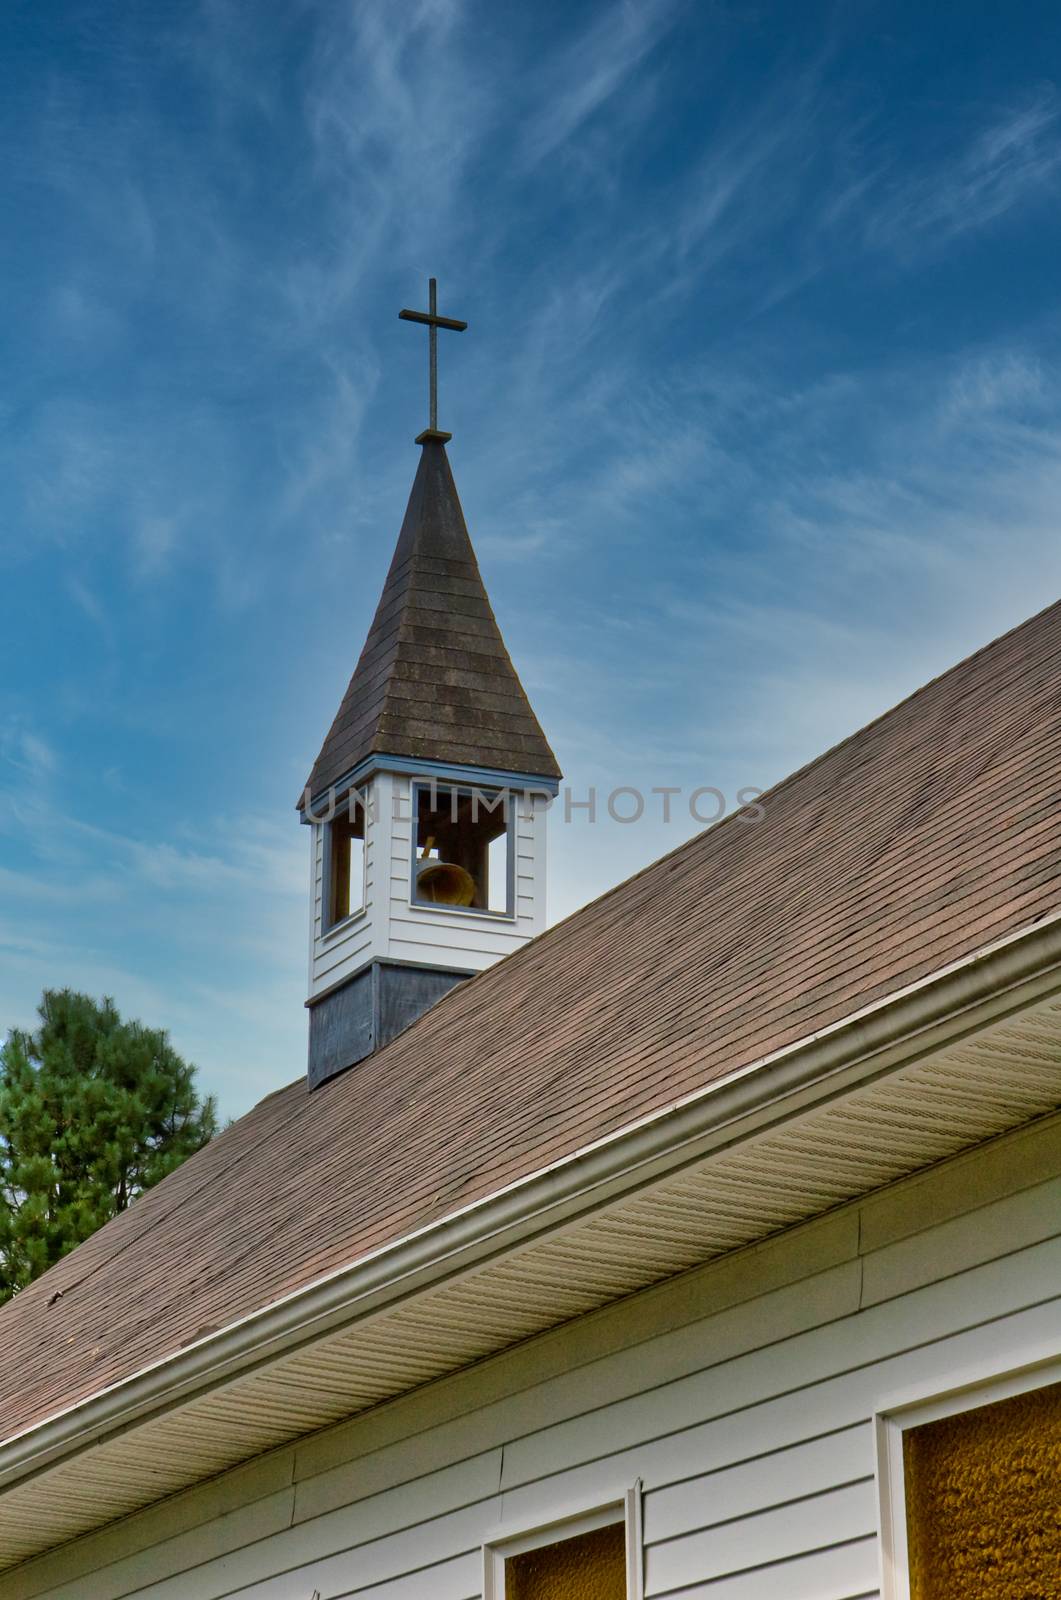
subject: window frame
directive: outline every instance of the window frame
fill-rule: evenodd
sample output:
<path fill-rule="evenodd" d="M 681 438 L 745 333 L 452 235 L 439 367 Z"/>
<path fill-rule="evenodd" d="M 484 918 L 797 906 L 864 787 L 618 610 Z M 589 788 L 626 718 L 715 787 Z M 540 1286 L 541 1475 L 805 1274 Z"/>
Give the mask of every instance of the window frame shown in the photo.
<path fill-rule="evenodd" d="M 908 1535 L 906 1513 L 904 1437 L 907 1430 L 1061 1382 L 1061 1357 L 1054 1346 L 1039 1351 L 1011 1352 L 1004 1365 L 997 1362 L 964 1374 L 946 1389 L 922 1387 L 882 1405 L 874 1415 L 880 1536 L 881 1600 L 911 1600 Z"/>
<path fill-rule="evenodd" d="M 349 799 L 349 795 L 341 801 L 333 814 L 317 824 L 322 830 L 321 877 L 321 939 L 328 939 L 367 914 L 367 827 L 362 823 L 362 833 L 358 836 L 362 844 L 360 875 L 361 879 L 360 902 L 357 908 L 336 919 L 332 918 L 333 872 L 333 827 L 340 818 L 348 815 Z M 352 897 L 354 877 L 351 872 L 350 891 Z"/>
<path fill-rule="evenodd" d="M 547 1520 L 501 1527 L 483 1547 L 483 1600 L 505 1600 L 505 1564 L 510 1557 L 619 1523 L 624 1526 L 626 1559 L 626 1600 L 644 1600 L 642 1484 L 640 1480 L 578 1511 L 559 1511 Z"/>
<path fill-rule="evenodd" d="M 516 919 L 516 846 L 515 827 L 519 796 L 517 792 L 503 785 L 479 785 L 447 779 L 414 778 L 410 787 L 410 852 L 408 894 L 410 908 L 415 912 L 463 917 L 480 917 L 495 921 L 514 923 Z M 416 891 L 418 852 L 417 840 L 420 790 L 432 792 L 452 791 L 470 796 L 474 792 L 490 796 L 507 795 L 504 836 L 506 843 L 506 910 L 499 911 L 485 907 L 448 905 L 418 898 Z"/>

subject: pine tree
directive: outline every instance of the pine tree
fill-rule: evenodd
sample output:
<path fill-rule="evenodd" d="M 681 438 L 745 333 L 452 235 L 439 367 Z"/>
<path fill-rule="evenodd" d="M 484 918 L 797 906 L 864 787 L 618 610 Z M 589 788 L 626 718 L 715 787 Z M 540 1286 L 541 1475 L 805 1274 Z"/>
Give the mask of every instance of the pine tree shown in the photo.
<path fill-rule="evenodd" d="M 218 1129 L 213 1098 L 199 1098 L 193 1069 L 170 1046 L 166 1033 L 120 1017 L 113 1001 L 61 990 L 45 991 L 39 1008 L 40 1026 L 34 1034 L 13 1031 L 0 1049 L 0 1302 L 11 1297 L 204 1145 Z"/>

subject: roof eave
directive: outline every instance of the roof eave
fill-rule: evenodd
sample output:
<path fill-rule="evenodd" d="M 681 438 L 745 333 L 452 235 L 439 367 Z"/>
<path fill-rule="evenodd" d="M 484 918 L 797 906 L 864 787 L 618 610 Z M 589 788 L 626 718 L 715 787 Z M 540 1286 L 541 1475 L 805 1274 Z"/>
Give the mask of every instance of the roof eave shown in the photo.
<path fill-rule="evenodd" d="M 1061 992 L 1061 918 L 1061 913 L 1042 920 L 852 1014 L 838 1023 L 764 1058 L 487 1197 L 313 1282 L 8 1439 L 0 1447 L 0 1492 L 142 1420 L 361 1317 L 553 1230 L 629 1191 L 821 1103 L 837 1099 L 917 1058 Z"/>

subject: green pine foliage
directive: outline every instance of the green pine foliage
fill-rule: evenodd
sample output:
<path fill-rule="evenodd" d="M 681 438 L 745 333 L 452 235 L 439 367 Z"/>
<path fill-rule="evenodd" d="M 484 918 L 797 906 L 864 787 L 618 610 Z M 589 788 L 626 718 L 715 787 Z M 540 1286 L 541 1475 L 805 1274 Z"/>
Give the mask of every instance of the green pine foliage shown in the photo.
<path fill-rule="evenodd" d="M 45 991 L 39 1009 L 40 1024 L 35 1033 L 12 1032 L 0 1048 L 0 1302 L 11 1297 L 206 1143 L 217 1131 L 215 1103 L 197 1094 L 194 1069 L 171 1048 L 166 1033 L 121 1018 L 111 999 L 98 1000 L 69 990 Z"/>

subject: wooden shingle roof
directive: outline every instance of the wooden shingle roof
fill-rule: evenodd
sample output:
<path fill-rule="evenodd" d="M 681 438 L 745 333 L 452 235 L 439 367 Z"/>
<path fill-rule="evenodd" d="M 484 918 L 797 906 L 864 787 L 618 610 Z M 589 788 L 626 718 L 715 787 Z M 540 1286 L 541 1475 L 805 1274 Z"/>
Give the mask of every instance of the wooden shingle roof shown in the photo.
<path fill-rule="evenodd" d="M 1059 911 L 1061 900 L 1061 603 L 966 660 L 769 792 L 762 821 L 727 818 L 448 995 L 397 1039 L 311 1094 L 303 1076 L 266 1100 L 0 1310 L 0 1438 L 9 1436 L 177 1352 L 185 1345 L 635 1123 Z"/>
<path fill-rule="evenodd" d="M 308 795 L 316 799 L 369 756 L 388 755 L 552 778 L 560 777 L 558 764 L 532 709 L 509 656 L 488 599 L 468 533 L 444 443 L 425 441 L 394 556 L 368 637 L 340 707 L 307 782 Z"/>

